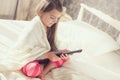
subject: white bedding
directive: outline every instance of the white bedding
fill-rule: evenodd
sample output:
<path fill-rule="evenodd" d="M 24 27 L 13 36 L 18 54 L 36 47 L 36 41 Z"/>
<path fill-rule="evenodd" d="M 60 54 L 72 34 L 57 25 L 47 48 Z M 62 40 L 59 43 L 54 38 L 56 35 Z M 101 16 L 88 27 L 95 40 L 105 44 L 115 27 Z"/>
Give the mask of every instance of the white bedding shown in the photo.
<path fill-rule="evenodd" d="M 118 49 L 119 47 L 115 42 L 114 40 L 104 33 L 86 24 L 81 23 L 83 22 L 72 21 L 67 23 L 63 23 L 65 22 L 59 24 L 59 27 L 57 33 L 56 43 L 58 48 L 61 49 L 67 48 L 71 50 L 83 48 L 83 52 L 80 54 L 76 54 L 72 55 L 68 61 L 60 68 L 55 69 L 50 72 L 46 77 L 46 80 L 120 80 L 120 65 L 119 60 L 120 62 L 120 56 L 116 54 L 111 52 L 112 51 Z M 3 55 L 2 58 L 5 55 L 4 50 L 8 49 L 12 46 L 10 45 L 14 46 L 14 43 L 17 43 L 18 38 L 26 25 L 28 25 L 28 22 L 24 21 L 1 21 L 0 19 L 0 55 Z M 0 74 L 0 80 L 38 80 L 40 79 L 36 78 L 31 79 L 23 75 L 21 72 L 17 71 L 7 71 L 5 72 L 1 71 Z M 9 60 L 6 56 L 7 61 L 9 61 Z M 1 25 L 4 25 L 4 27 L 1 27 Z M 80 32 L 81 34 L 77 33 Z M 97 36 L 97 40 L 96 38 Z"/>

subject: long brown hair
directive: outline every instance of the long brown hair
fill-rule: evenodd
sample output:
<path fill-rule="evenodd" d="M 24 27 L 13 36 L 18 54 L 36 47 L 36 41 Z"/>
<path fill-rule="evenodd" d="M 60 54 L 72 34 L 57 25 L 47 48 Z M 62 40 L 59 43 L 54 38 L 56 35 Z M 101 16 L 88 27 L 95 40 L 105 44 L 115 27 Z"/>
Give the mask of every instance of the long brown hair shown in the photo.
<path fill-rule="evenodd" d="M 41 10 L 44 12 L 48 12 L 54 9 L 58 10 L 60 12 L 64 11 L 63 10 L 62 5 L 60 1 L 61 0 L 46 0 L 49 2 L 41 8 L 38 7 L 38 11 L 37 9 L 38 15 Z M 53 51 L 57 50 L 56 46 L 55 45 L 55 34 L 58 22 L 56 23 L 49 28 L 47 34 L 47 36 L 49 43 L 51 47 L 51 51 Z"/>

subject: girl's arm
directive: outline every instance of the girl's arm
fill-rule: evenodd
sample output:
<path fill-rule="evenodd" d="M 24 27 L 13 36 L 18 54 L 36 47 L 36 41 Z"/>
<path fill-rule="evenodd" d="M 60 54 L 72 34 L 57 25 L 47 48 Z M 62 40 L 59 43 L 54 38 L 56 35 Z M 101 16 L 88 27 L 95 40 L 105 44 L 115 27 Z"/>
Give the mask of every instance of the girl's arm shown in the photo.
<path fill-rule="evenodd" d="M 47 58 L 51 61 L 56 61 L 62 58 L 59 57 L 55 55 L 60 52 L 48 52 L 44 54 L 43 57 L 46 58 Z"/>

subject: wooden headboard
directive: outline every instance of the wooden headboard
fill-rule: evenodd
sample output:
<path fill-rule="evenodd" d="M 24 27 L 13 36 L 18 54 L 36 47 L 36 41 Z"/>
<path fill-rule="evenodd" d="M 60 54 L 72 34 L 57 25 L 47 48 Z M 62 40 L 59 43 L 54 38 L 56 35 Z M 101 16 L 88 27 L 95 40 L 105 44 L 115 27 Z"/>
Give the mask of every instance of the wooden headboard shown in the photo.
<path fill-rule="evenodd" d="M 86 22 L 98 28 L 99 29 L 100 29 L 110 35 L 116 42 L 120 44 L 120 21 L 114 19 L 101 11 L 97 10 L 94 8 L 88 6 L 84 4 L 80 4 L 81 7 L 79 12 L 77 20 L 85 21 Z"/>

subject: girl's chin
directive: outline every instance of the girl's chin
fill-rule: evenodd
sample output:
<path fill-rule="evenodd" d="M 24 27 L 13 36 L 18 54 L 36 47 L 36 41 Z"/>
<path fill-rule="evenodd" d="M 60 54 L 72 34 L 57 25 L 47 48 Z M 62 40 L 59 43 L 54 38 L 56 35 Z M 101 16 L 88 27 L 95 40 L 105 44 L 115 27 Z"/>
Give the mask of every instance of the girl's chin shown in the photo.
<path fill-rule="evenodd" d="M 54 24 L 50 24 L 50 25 L 47 26 L 50 27 Z"/>

